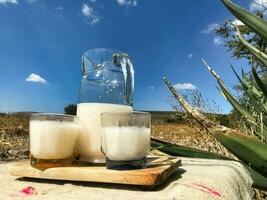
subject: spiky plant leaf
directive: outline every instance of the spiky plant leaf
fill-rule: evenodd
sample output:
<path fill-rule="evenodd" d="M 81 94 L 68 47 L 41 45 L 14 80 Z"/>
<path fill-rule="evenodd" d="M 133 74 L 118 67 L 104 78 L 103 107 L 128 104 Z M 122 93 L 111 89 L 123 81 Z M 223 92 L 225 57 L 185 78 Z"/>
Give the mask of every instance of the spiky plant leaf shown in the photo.
<path fill-rule="evenodd" d="M 187 157 L 196 158 L 216 159 L 229 159 L 229 158 L 216 154 L 199 150 L 188 147 L 186 147 L 169 143 L 165 142 L 152 138 L 151 145 L 154 148 L 158 149 L 158 150 L 168 154 L 170 155 L 177 156 Z"/>
<path fill-rule="evenodd" d="M 240 104 L 231 94 L 226 87 L 223 81 L 222 80 L 212 68 L 203 60 L 204 63 L 213 76 L 215 77 L 221 89 L 221 90 L 225 97 L 234 108 L 243 115 L 246 120 L 247 121 L 252 124 L 257 125 L 257 121 L 255 117 Z"/>
<path fill-rule="evenodd" d="M 251 91 L 255 97 L 256 97 L 259 102 L 261 102 L 266 99 L 266 97 L 262 95 L 262 94 L 261 90 L 257 88 L 257 84 L 252 81 L 248 78 L 243 70 L 242 69 L 242 73 L 243 83 L 246 85 L 247 89 L 251 90 Z"/>
<path fill-rule="evenodd" d="M 240 40 L 247 49 L 259 60 L 263 63 L 266 68 L 267 66 L 267 55 L 263 52 L 259 50 L 255 47 L 250 44 L 250 43 L 246 41 L 242 35 L 237 27 L 236 27 L 238 35 Z"/>
<path fill-rule="evenodd" d="M 241 79 L 233 67 L 231 66 L 232 69 L 237 78 L 243 87 L 243 88 L 245 92 L 249 98 L 249 102 L 254 108 L 258 113 L 267 113 L 267 105 L 265 101 L 265 97 L 261 94 L 261 90 L 260 92 L 247 77 L 242 72 L 243 76 L 243 80 Z M 266 124 L 267 123 L 267 119 L 265 116 L 266 120 Z"/>
<path fill-rule="evenodd" d="M 255 130 L 256 130 L 254 133 L 256 136 L 266 141 L 266 140 L 263 136 L 267 134 L 267 130 L 266 126 L 263 126 L 257 123 L 257 119 L 238 102 L 228 91 L 222 84 L 221 81 L 218 81 L 218 83 L 220 86 L 222 90 L 222 91 L 230 104 L 239 112 L 240 112 L 245 119 L 248 124 Z M 262 134 L 263 131 L 263 135 Z"/>
<path fill-rule="evenodd" d="M 213 76 L 215 77 L 221 89 L 221 91 L 223 94 L 223 95 L 228 101 L 243 117 L 250 127 L 252 127 L 254 131 L 254 135 L 255 135 L 265 141 L 266 141 L 265 135 L 266 137 L 267 133 L 267 128 L 265 125 L 257 123 L 257 118 L 255 117 L 244 107 L 233 97 L 226 87 L 223 81 L 215 71 L 203 60 L 204 63 Z M 265 120 L 265 117 L 262 118 Z"/>
<path fill-rule="evenodd" d="M 253 182 L 252 187 L 255 188 L 262 190 L 267 191 L 267 178 L 263 176 L 256 171 L 250 168 L 248 168 L 250 172 L 251 177 L 253 180 Z"/>
<path fill-rule="evenodd" d="M 258 34 L 266 41 L 267 41 L 267 22 L 265 21 L 261 18 L 253 14 L 241 7 L 235 4 L 231 1 L 229 0 L 222 0 L 222 1 L 224 4 L 233 15 L 234 15 L 246 25 L 251 29 Z"/>
<path fill-rule="evenodd" d="M 267 144 L 254 140 L 253 139 L 235 135 L 233 135 L 219 134 L 215 136 L 217 140 L 221 143 L 231 152 L 241 160 L 246 163 L 258 172 L 264 176 L 267 177 Z"/>
<path fill-rule="evenodd" d="M 258 86 L 261 90 L 262 92 L 265 96 L 266 98 L 267 96 L 267 86 L 260 78 L 257 73 L 255 68 L 252 66 L 252 73 L 255 80 Z"/>

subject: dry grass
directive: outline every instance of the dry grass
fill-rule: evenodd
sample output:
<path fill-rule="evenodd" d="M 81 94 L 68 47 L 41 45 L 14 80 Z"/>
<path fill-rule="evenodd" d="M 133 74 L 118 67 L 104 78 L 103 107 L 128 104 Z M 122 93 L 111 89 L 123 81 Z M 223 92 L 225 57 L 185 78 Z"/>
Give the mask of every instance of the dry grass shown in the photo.
<path fill-rule="evenodd" d="M 189 124 L 183 124 L 177 123 L 179 124 L 158 123 L 155 123 L 153 124 L 152 125 L 152 136 L 158 139 L 166 141 L 171 143 L 190 147 L 206 151 L 211 152 L 230 157 L 234 158 L 234 156 L 226 149 L 219 143 L 216 140 L 216 139 L 205 130 L 200 128 L 196 126 L 193 126 Z"/>
<path fill-rule="evenodd" d="M 29 134 L 28 127 L 29 119 L 28 115 L 20 114 L 8 114 L 6 115 L 1 115 L 0 118 L 0 160 L 6 160 L 23 159 L 27 158 L 29 153 L 28 149 L 29 139 Z"/>
<path fill-rule="evenodd" d="M 231 156 L 231 154 L 221 145 L 208 133 L 203 129 L 199 128 L 195 123 L 188 123 L 188 121 L 185 123 L 168 123 L 163 120 L 152 120 L 152 136 L 158 139 L 177 144 L 199 149 L 202 150 L 220 154 L 226 156 Z M 21 114 L 14 114 L 0 115 L 0 160 L 18 159 L 25 158 L 28 152 L 29 142 L 29 114 L 19 113 Z M 167 113 L 169 116 L 174 113 Z M 156 116 L 159 118 L 161 116 Z M 165 118 L 168 116 L 164 116 Z"/>

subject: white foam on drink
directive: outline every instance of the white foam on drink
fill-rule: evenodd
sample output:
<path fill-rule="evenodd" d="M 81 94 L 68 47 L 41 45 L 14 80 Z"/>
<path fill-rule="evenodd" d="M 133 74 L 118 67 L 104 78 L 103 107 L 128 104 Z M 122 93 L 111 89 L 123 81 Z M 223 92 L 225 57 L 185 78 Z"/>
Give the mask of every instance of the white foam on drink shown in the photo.
<path fill-rule="evenodd" d="M 150 128 L 140 127 L 123 126 L 121 127 L 103 127 L 103 133 L 106 157 L 114 161 L 128 161 L 139 160 L 147 156 L 150 149 Z"/>
<path fill-rule="evenodd" d="M 130 112 L 134 109 L 130 106 L 120 105 L 115 104 L 97 103 L 79 103 L 77 109 L 77 116 L 79 117 L 81 126 L 81 130 L 78 137 L 78 143 L 77 147 L 80 154 L 81 155 L 80 160 L 98 163 L 102 163 L 105 162 L 105 158 L 101 150 L 101 113 L 106 112 Z"/>
<path fill-rule="evenodd" d="M 64 159 L 70 157 L 73 153 L 77 136 L 79 131 L 79 127 L 77 123 L 71 122 L 67 122 L 47 121 L 31 120 L 30 123 L 30 150 L 31 154 L 36 158 L 41 159 Z"/>

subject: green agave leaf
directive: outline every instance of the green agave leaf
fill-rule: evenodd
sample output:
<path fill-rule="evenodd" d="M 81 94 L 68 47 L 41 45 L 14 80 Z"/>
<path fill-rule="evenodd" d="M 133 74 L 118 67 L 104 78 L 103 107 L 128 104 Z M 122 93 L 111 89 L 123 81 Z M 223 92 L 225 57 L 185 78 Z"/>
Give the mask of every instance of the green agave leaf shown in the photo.
<path fill-rule="evenodd" d="M 257 126 L 256 121 L 255 117 L 252 116 L 249 111 L 248 111 L 234 98 L 226 88 L 222 82 L 222 81 L 219 80 L 218 83 L 220 85 L 221 89 L 224 94 L 224 95 L 232 106 L 242 114 L 247 120 L 248 121 Z"/>
<path fill-rule="evenodd" d="M 226 97 L 228 101 L 237 111 L 241 113 L 244 118 L 245 118 L 247 123 L 257 131 L 254 134 L 261 138 L 265 135 L 267 134 L 267 130 L 266 126 L 261 127 L 261 125 L 257 123 L 257 121 L 255 117 L 240 104 L 239 103 L 228 91 L 223 84 L 222 81 L 218 81 L 218 83 L 220 86 L 225 97 Z M 261 133 L 263 130 L 263 135 L 258 133 Z"/>
<path fill-rule="evenodd" d="M 218 159 L 226 159 L 228 160 L 229 158 L 213 153 L 208 152 L 195 149 L 188 147 L 186 147 L 169 143 L 165 142 L 152 138 L 151 145 L 153 148 L 157 148 L 158 150 L 173 156 L 179 156 L 197 158 Z"/>
<path fill-rule="evenodd" d="M 267 55 L 259 50 L 255 47 L 250 44 L 250 43 L 246 41 L 240 32 L 238 28 L 239 27 L 236 27 L 238 35 L 240 40 L 247 49 L 259 60 L 263 63 L 266 68 L 267 68 Z"/>
<path fill-rule="evenodd" d="M 244 118 L 249 125 L 256 131 L 254 134 L 263 139 L 266 140 L 263 136 L 264 135 L 267 135 L 267 130 L 266 126 L 261 126 L 261 125 L 257 123 L 257 119 L 245 108 L 233 97 L 226 87 L 223 81 L 215 71 L 203 60 L 204 63 L 213 76 L 215 77 L 221 89 L 221 91 L 223 94 L 223 95 L 228 101 Z M 263 134 L 262 133 L 263 131 Z"/>
<path fill-rule="evenodd" d="M 247 85 L 244 84 L 242 80 L 238 74 L 235 70 L 233 66 L 231 64 L 231 68 L 239 81 L 245 90 L 246 88 L 247 90 Z"/>
<path fill-rule="evenodd" d="M 253 181 L 252 187 L 255 188 L 262 190 L 267 191 L 267 178 L 263 176 L 254 170 L 250 168 L 247 169 L 250 171 L 251 179 L 252 177 Z"/>
<path fill-rule="evenodd" d="M 208 69 L 211 74 L 215 77 L 221 89 L 221 92 L 225 95 L 223 95 L 235 109 L 241 113 L 246 120 L 252 124 L 257 125 L 256 122 L 257 121 L 255 117 L 253 116 L 232 96 L 226 87 L 224 83 L 217 73 L 212 69 L 211 68 L 205 61 L 205 60 L 202 59 L 202 60 Z"/>
<path fill-rule="evenodd" d="M 249 103 L 253 105 L 255 110 L 259 113 L 267 113 L 267 105 L 264 101 L 264 97 L 262 96 L 260 91 L 255 87 L 251 81 L 245 77 L 244 73 L 241 74 L 243 74 L 243 80 L 241 79 L 233 67 L 232 65 L 231 67 L 232 69 L 237 78 L 241 84 L 243 86 L 244 90 L 249 98 Z M 267 119 L 266 122 L 267 124 Z M 243 72 L 243 70 L 241 71 Z"/>
<path fill-rule="evenodd" d="M 251 90 L 251 91 L 257 100 L 261 102 L 261 101 L 265 100 L 266 97 L 262 95 L 261 89 L 260 91 L 256 86 L 258 85 L 256 84 L 249 79 L 245 74 L 243 70 L 242 69 L 242 74 L 243 82 L 247 88 L 247 89 Z"/>
<path fill-rule="evenodd" d="M 257 73 L 255 68 L 252 66 L 252 73 L 255 80 L 258 86 L 261 90 L 262 92 L 265 96 L 267 99 L 267 85 L 265 85 L 265 84 L 260 78 Z"/>
<path fill-rule="evenodd" d="M 225 146 L 228 150 L 245 163 L 247 164 L 253 169 L 265 177 L 267 177 L 267 144 L 265 144 L 256 140 L 247 138 L 242 136 L 232 135 L 219 134 L 215 136 L 217 140 Z"/>
<path fill-rule="evenodd" d="M 234 15 L 246 25 L 251 29 L 258 34 L 266 41 L 267 41 L 267 22 L 262 19 L 259 17 L 253 14 L 241 7 L 233 3 L 232 1 L 228 0 L 222 0 L 222 1 L 229 11 Z"/>
<path fill-rule="evenodd" d="M 257 101 L 257 103 L 252 105 L 258 105 L 258 108 L 255 110 L 258 110 L 258 113 L 263 113 L 263 118 L 266 119 L 267 119 L 267 102 L 266 100 L 267 96 L 263 95 L 261 91 L 256 87 L 257 84 L 251 81 L 245 74 L 243 70 L 242 71 L 243 82 L 247 87 L 248 89 L 246 91 L 250 99 L 250 101 Z M 264 123 L 267 124 L 267 120 L 265 120 Z M 260 111 L 261 110 L 263 111 Z"/>
<path fill-rule="evenodd" d="M 220 155 L 191 148 L 178 145 L 176 145 L 158 140 L 154 139 L 152 139 L 152 147 L 157 148 L 158 150 L 173 156 L 179 156 L 195 158 L 217 159 L 231 160 L 229 158 L 221 156 Z M 263 176 L 254 170 L 247 166 L 247 168 L 250 172 L 251 177 L 253 180 L 253 187 L 259 189 L 267 191 L 267 178 Z"/>

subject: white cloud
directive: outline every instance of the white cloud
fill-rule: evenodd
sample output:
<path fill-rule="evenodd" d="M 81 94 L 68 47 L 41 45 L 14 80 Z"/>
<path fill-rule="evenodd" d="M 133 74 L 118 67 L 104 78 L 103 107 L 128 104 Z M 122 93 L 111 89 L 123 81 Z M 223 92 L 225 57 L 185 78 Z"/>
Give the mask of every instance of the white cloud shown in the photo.
<path fill-rule="evenodd" d="M 34 82 L 42 84 L 46 84 L 47 82 L 45 79 L 40 76 L 36 74 L 33 73 L 29 75 L 25 80 L 27 82 Z"/>
<path fill-rule="evenodd" d="M 100 17 L 95 15 L 92 7 L 91 7 L 85 3 L 83 3 L 82 7 L 82 11 L 81 9 L 83 15 L 88 19 L 91 25 L 98 23 L 100 21 Z"/>
<path fill-rule="evenodd" d="M 5 5 L 9 3 L 10 4 L 18 4 L 18 0 L 0 0 L 0 4 L 4 4 Z"/>
<path fill-rule="evenodd" d="M 119 5 L 122 6 L 137 6 L 138 2 L 137 0 L 116 0 Z"/>
<path fill-rule="evenodd" d="M 262 10 L 260 11 L 264 10 L 264 6 L 266 9 L 267 5 L 267 0 L 253 0 L 250 4 L 249 9 L 251 10 L 249 11 L 253 11 Z"/>
<path fill-rule="evenodd" d="M 55 8 L 55 9 L 60 11 L 65 9 L 64 8 L 63 6 L 59 6 Z"/>
<path fill-rule="evenodd" d="M 219 37 L 215 37 L 214 39 L 214 43 L 215 45 L 219 45 L 223 44 L 223 40 Z"/>
<path fill-rule="evenodd" d="M 36 2 L 38 0 L 24 0 L 30 4 L 32 4 Z"/>
<path fill-rule="evenodd" d="M 191 53 L 187 55 L 189 56 L 188 57 L 189 59 L 193 57 L 193 54 Z"/>
<path fill-rule="evenodd" d="M 151 90 L 155 90 L 155 87 L 154 86 L 150 86 L 149 89 Z"/>
<path fill-rule="evenodd" d="M 10 4 L 18 4 L 19 0 L 0 0 L 0 4 L 5 4 L 3 5 Z M 23 0 L 30 4 L 32 4 L 36 2 L 38 0 Z"/>
<path fill-rule="evenodd" d="M 217 23 L 211 23 L 210 25 L 209 23 L 205 30 L 202 31 L 202 33 L 208 34 L 212 33 L 215 29 L 219 28 L 220 25 Z"/>
<path fill-rule="evenodd" d="M 241 21 L 237 19 L 236 19 L 232 21 L 232 24 L 236 26 L 241 26 L 245 24 Z"/>
<path fill-rule="evenodd" d="M 179 90 L 193 90 L 197 88 L 196 86 L 191 83 L 175 83 L 177 84 L 173 85 L 174 89 Z"/>

